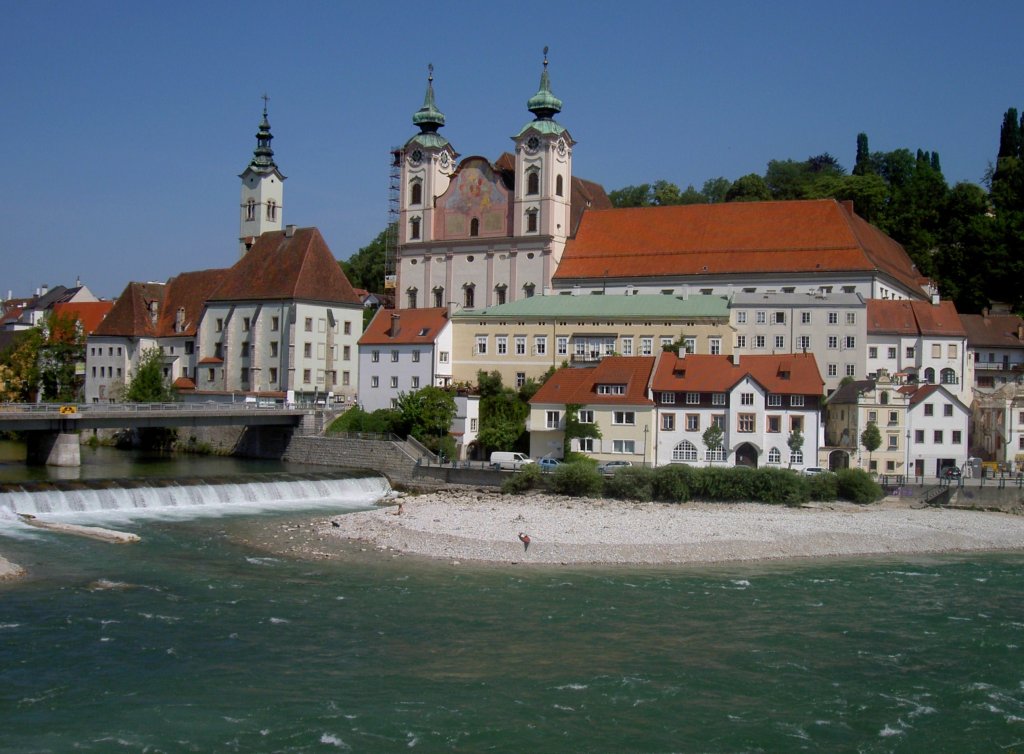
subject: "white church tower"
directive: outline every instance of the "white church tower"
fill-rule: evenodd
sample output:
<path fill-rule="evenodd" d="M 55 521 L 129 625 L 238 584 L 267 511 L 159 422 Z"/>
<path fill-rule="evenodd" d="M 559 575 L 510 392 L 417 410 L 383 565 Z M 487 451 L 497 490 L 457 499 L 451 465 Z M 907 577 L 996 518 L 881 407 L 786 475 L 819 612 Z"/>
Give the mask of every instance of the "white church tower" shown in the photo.
<path fill-rule="evenodd" d="M 263 117 L 256 135 L 257 143 L 253 158 L 240 177 L 242 181 L 240 212 L 240 258 L 250 249 L 256 238 L 268 231 L 281 230 L 283 213 L 283 182 L 286 178 L 279 170 L 274 161 L 271 145 L 272 136 L 267 115 L 267 104 L 268 96 L 264 95 Z"/>

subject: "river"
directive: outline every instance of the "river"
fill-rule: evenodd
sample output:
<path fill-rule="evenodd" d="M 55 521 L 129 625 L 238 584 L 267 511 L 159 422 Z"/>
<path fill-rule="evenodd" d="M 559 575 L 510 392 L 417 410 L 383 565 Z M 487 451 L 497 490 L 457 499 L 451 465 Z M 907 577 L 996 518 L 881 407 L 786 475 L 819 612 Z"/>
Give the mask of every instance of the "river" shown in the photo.
<path fill-rule="evenodd" d="M 116 526 L 142 535 L 140 544 L 118 546 L 44 532 L 0 531 L 0 552 L 29 569 L 29 578 L 0 585 L 0 752 L 274 752 L 377 751 L 551 752 L 1024 751 L 1024 556 L 1012 555 L 841 560 L 678 568 L 539 568 L 458 565 L 356 552 L 342 560 L 307 562 L 251 549 L 243 542 L 254 526 L 288 527 L 308 516 L 306 505 L 340 514 L 371 504 L 336 492 L 338 498 L 265 513 L 166 516 L 150 510 L 115 516 Z M 192 476 L 196 466 L 189 460 L 162 469 L 158 476 Z M 264 472 L 252 467 L 239 473 L 251 479 Z"/>

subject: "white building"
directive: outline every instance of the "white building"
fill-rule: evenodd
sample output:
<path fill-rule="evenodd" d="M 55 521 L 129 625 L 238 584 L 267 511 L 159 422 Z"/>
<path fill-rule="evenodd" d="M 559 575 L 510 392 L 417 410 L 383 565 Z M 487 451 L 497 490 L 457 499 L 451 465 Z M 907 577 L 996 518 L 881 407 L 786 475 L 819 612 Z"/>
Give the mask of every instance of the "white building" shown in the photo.
<path fill-rule="evenodd" d="M 430 386 L 447 387 L 452 383 L 452 326 L 445 308 L 396 310 L 378 309 L 376 315 L 358 341 L 358 370 L 359 374 L 358 403 L 367 412 L 396 407 L 399 396 Z"/>
<path fill-rule="evenodd" d="M 907 385 L 900 390 L 909 394 L 907 427 L 909 432 L 909 461 L 913 477 L 939 476 L 943 468 L 949 466 L 965 467 L 969 456 L 968 433 L 971 410 L 943 385 Z"/>
<path fill-rule="evenodd" d="M 271 145 L 272 136 L 268 119 L 265 99 L 263 114 L 256 137 L 257 143 L 253 158 L 240 176 L 242 183 L 241 188 L 239 254 L 243 255 L 250 249 L 256 238 L 266 232 L 282 230 L 283 217 L 283 183 L 286 177 L 281 173 L 274 161 Z"/>

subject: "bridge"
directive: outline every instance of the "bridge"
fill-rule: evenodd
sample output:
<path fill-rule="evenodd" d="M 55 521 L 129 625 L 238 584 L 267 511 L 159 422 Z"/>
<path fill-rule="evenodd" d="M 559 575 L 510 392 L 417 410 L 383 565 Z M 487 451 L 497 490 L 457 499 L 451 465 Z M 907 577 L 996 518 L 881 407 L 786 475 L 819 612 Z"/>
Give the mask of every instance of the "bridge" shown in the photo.
<path fill-rule="evenodd" d="M 29 462 L 60 466 L 77 466 L 81 463 L 78 430 L 101 429 L 174 428 L 203 426 L 296 427 L 315 413 L 314 409 L 279 406 L 264 406 L 256 403 L 183 402 L 179 403 L 104 403 L 69 405 L 0 403 L 0 430 L 24 432 L 27 440 Z"/>

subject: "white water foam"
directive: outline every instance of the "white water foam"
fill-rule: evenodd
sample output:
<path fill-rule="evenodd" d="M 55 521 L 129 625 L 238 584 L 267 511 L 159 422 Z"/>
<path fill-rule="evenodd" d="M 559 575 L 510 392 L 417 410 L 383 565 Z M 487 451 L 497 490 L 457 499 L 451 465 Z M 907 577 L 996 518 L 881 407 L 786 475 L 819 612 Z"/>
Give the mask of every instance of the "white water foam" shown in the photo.
<path fill-rule="evenodd" d="M 68 489 L 53 489 L 42 491 L 17 490 L 0 493 L 0 534 L 23 536 L 31 529 L 19 516 L 26 514 L 49 520 L 86 524 L 141 519 L 182 519 L 296 509 L 324 508 L 354 510 L 368 507 L 393 493 L 386 478 L 373 476 L 354 478 L 296 478 L 214 484 L 161 483 L 150 487 L 123 487 Z"/>

